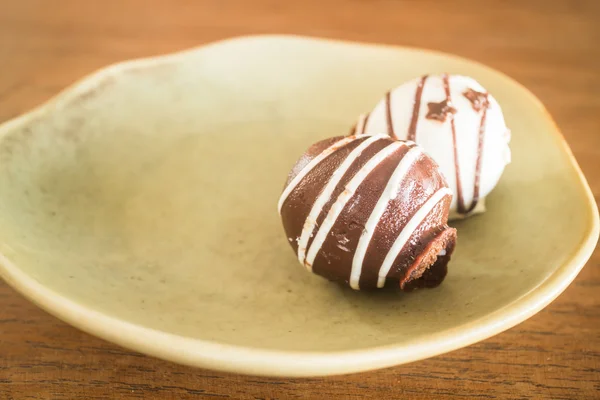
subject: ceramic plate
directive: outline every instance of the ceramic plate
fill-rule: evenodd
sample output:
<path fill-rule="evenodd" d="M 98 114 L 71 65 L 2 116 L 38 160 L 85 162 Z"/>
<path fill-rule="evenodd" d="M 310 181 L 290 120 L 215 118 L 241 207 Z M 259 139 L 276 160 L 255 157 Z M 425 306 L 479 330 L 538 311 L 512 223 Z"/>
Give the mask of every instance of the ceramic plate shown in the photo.
<path fill-rule="evenodd" d="M 285 36 L 257 36 L 223 41 L 188 52 L 111 66 L 76 84 L 43 106 L 0 127 L 0 273 L 9 284 L 49 312 L 79 328 L 127 348 L 188 365 L 252 374 L 302 376 L 348 373 L 395 365 L 437 355 L 487 338 L 521 322 L 551 302 L 573 280 L 590 255 L 598 238 L 598 215 L 592 194 L 560 133 L 538 99 L 513 80 L 485 66 L 450 55 L 414 49 L 358 44 Z M 347 133 L 359 113 L 369 110 L 387 89 L 424 72 L 445 72 L 473 75 L 502 103 L 512 134 L 513 162 L 488 200 L 488 213 L 457 223 L 459 242 L 447 279 L 439 288 L 402 294 L 389 291 L 370 293 L 353 292 L 308 273 L 298 264 L 281 228 L 275 206 L 290 167 L 312 141 Z"/>

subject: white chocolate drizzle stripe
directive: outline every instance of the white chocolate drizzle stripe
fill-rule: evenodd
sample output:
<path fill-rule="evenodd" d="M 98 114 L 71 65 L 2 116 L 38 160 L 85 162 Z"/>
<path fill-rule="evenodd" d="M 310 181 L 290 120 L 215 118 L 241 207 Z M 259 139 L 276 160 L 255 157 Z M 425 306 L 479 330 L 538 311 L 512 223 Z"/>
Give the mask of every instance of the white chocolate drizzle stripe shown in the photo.
<path fill-rule="evenodd" d="M 345 187 L 343 192 L 338 197 L 330 209 L 327 215 L 321 225 L 311 245 L 306 258 L 305 264 L 309 270 L 312 270 L 312 265 L 328 234 L 347 203 L 353 196 L 355 192 L 368 175 L 383 161 L 401 147 L 407 145 L 403 142 L 393 142 L 385 147 L 373 156 L 354 176 Z"/>
<path fill-rule="evenodd" d="M 350 286 L 356 290 L 360 289 L 359 284 L 362 272 L 363 261 L 375 230 L 388 206 L 390 201 L 396 198 L 399 186 L 419 157 L 423 153 L 420 147 L 412 147 L 404 156 L 400 161 L 390 178 L 385 188 L 372 211 L 361 235 L 353 258 L 352 267 L 350 277 Z"/>
<path fill-rule="evenodd" d="M 378 275 L 377 287 L 380 288 L 384 286 L 386 278 L 394 262 L 410 237 L 422 222 L 438 203 L 447 195 L 451 195 L 452 193 L 450 189 L 446 187 L 440 189 L 430 197 L 416 213 L 411 218 L 394 242 L 383 262 Z"/>
<path fill-rule="evenodd" d="M 278 202 L 278 210 L 280 215 L 283 204 L 290 194 L 305 176 L 317 165 L 325 158 L 346 145 L 358 139 L 365 137 L 370 135 L 354 135 L 352 136 L 348 136 L 336 142 L 324 150 L 307 164 L 291 181 L 285 188 Z"/>
<path fill-rule="evenodd" d="M 356 160 L 370 145 L 379 140 L 388 138 L 386 135 L 373 135 L 363 142 L 350 152 L 346 158 L 333 173 L 329 180 L 316 199 L 303 225 L 302 231 L 298 245 L 298 260 L 303 264 L 305 259 L 308 242 L 314 231 L 317 219 L 326 204 L 331 198 L 332 194 L 349 168 L 353 165 Z"/>

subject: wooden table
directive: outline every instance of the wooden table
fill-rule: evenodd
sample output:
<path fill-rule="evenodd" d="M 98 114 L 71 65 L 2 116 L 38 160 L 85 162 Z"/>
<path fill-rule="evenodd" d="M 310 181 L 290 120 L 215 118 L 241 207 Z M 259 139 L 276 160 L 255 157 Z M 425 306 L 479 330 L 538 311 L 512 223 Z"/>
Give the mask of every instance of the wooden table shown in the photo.
<path fill-rule="evenodd" d="M 565 136 L 588 179 L 597 200 L 600 195 L 600 1 L 550 1 L 369 1 L 365 0 L 241 1 L 82 1 L 0 0 L 0 122 L 14 117 L 45 100 L 86 73 L 120 60 L 169 52 L 236 35 L 255 33 L 290 33 L 373 42 L 409 45 L 442 50 L 478 60 L 510 75 L 532 90 L 546 104 Z M 596 251 L 580 275 L 558 300 L 537 315 L 509 331 L 468 348 L 409 365 L 350 376 L 310 379 L 272 379 L 240 376 L 178 366 L 128 351 L 83 333 L 44 313 L 1 282 L 0 286 L 0 399 L 76 399 L 139 398 L 183 399 L 207 397 L 241 399 L 338 398 L 398 399 L 403 398 L 455 399 L 461 397 L 492 399 L 600 399 L 600 251 Z"/>

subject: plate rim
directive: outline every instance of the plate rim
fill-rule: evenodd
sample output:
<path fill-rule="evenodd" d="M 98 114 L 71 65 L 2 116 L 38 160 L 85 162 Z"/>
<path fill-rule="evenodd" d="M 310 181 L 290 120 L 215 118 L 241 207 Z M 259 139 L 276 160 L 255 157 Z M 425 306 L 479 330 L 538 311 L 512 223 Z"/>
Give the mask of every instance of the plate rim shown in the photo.
<path fill-rule="evenodd" d="M 400 344 L 393 344 L 357 350 L 323 352 L 274 350 L 219 343 L 220 342 L 186 337 L 138 325 L 100 312 L 80 304 L 46 287 L 16 266 L 0 253 L 0 275 L 9 285 L 26 298 L 50 314 L 83 331 L 126 348 L 159 358 L 190 366 L 254 375 L 300 377 L 335 375 L 360 372 L 399 365 L 443 354 L 479 342 L 513 327 L 540 311 L 564 291 L 579 273 L 593 253 L 600 233 L 598 209 L 592 192 L 578 164 L 558 127 L 539 99 L 529 90 L 502 72 L 470 59 L 438 51 L 413 47 L 370 43 L 285 34 L 264 34 L 238 36 L 205 44 L 194 48 L 173 53 L 115 63 L 91 73 L 72 84 L 42 104 L 23 114 L 0 124 L 0 141 L 13 129 L 60 107 L 79 95 L 89 91 L 114 74 L 120 74 L 131 69 L 148 67 L 175 61 L 208 48 L 238 41 L 255 40 L 290 40 L 351 46 L 425 52 L 474 64 L 489 70 L 520 87 L 551 123 L 557 144 L 566 154 L 579 180 L 579 188 L 583 191 L 589 216 L 587 229 L 579 246 L 567 260 L 542 282 L 520 298 L 495 311 L 473 321 Z"/>

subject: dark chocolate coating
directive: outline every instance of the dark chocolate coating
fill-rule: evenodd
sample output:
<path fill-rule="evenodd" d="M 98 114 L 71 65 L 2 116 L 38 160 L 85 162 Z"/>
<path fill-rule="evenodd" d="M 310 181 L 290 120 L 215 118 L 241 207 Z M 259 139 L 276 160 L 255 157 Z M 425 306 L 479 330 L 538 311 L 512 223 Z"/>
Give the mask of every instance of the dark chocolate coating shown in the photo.
<path fill-rule="evenodd" d="M 395 170 L 403 158 L 415 145 L 407 142 L 379 162 L 360 184 L 345 205 L 329 231 L 312 264 L 312 271 L 330 280 L 348 284 L 356 248 L 369 218 Z M 378 274 L 386 256 L 397 238 L 418 210 L 439 190 L 448 187 L 438 168 L 437 164 L 423 152 L 418 157 L 399 184 L 396 197 L 388 200 L 385 210 L 375 227 L 364 257 L 359 281 L 360 289 L 373 289 L 377 287 Z M 447 225 L 451 194 L 441 198 L 416 227 L 394 261 L 386 277 L 386 283 L 394 282 L 406 291 L 417 287 L 431 287 L 441 283 L 446 274 L 447 264 L 454 249 L 457 231 Z M 371 136 L 361 136 L 334 151 L 317 164 L 301 179 L 282 204 L 281 215 L 284 228 L 292 248 L 298 254 L 298 241 L 312 207 L 334 173 L 353 150 Z M 306 248 L 310 248 L 317 232 L 338 197 L 359 170 L 385 148 L 398 141 L 389 137 L 382 137 L 365 148 L 343 175 L 317 217 L 314 232 L 308 240 Z M 310 147 L 290 172 L 286 186 L 316 157 L 343 137 L 336 137 L 319 142 Z M 437 256 L 441 251 L 445 251 L 445 255 Z"/>

